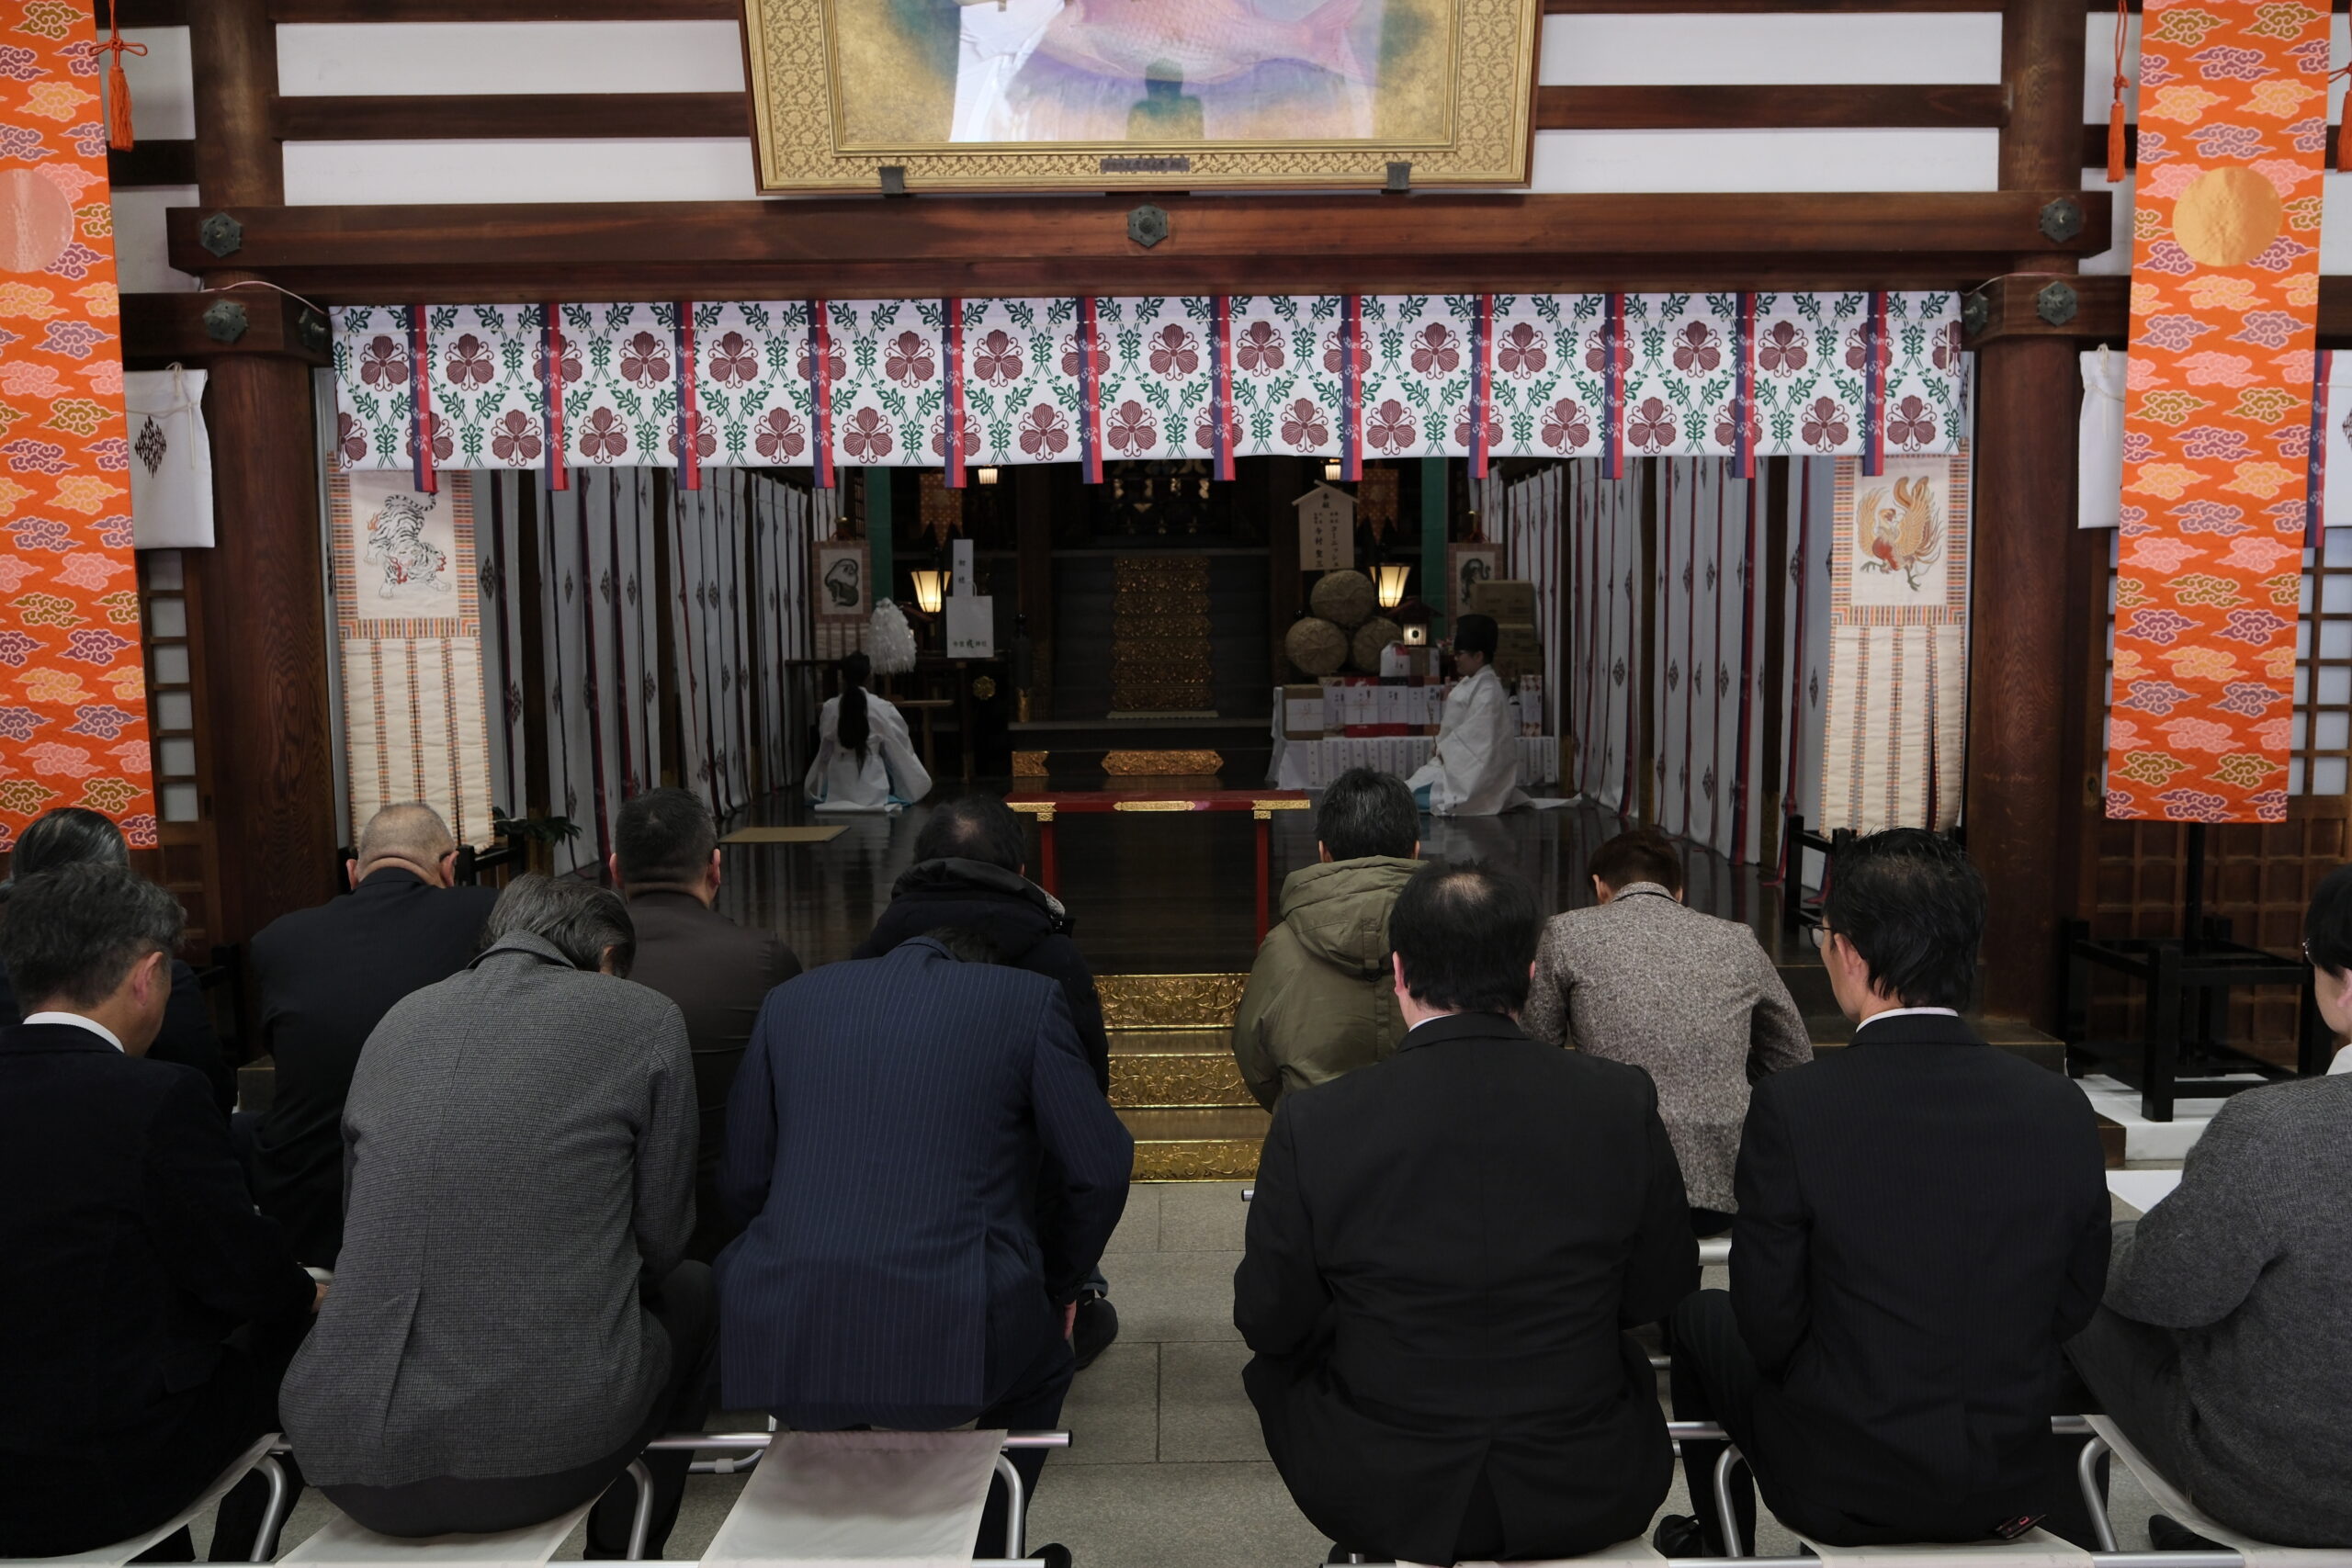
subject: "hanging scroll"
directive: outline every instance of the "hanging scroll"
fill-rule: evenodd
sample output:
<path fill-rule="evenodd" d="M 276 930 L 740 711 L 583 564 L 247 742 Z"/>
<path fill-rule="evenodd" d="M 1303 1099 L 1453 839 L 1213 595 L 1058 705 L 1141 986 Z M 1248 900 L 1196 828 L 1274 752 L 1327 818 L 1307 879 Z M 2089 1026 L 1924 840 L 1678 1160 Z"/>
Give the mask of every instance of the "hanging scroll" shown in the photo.
<path fill-rule="evenodd" d="M 413 469 L 423 428 L 435 468 L 529 467 L 674 466 L 681 410 L 691 410 L 700 466 L 818 465 L 827 483 L 831 466 L 944 468 L 950 425 L 967 466 L 1200 458 L 1227 473 L 1235 457 L 1272 455 L 1339 458 L 1623 457 L 1896 456 L 1951 452 L 1965 428 L 1957 298 L 1947 292 L 1833 293 L 1206 296 L 922 299 L 560 306 L 548 315 L 541 307 L 347 307 L 334 312 L 343 466 Z M 428 409 L 416 408 L 411 364 L 423 342 Z"/>
<path fill-rule="evenodd" d="M 2284 819 L 2300 576 L 2245 565 L 2245 544 L 2300 542 L 2305 533 L 2329 43 L 2327 6 L 2305 0 L 2209 8 L 2185 0 L 2149 0 L 2143 21 L 2130 376 L 2127 395 L 2106 815 L 2225 823 Z"/>
<path fill-rule="evenodd" d="M 1859 457 L 1838 460 L 1832 511 L 1828 684 L 1820 815 L 1823 830 L 1872 831 L 1895 826 L 1947 829 L 1959 819 L 1966 718 L 1967 604 L 1971 534 L 1968 459 L 1964 452 L 1947 457 L 1889 458 L 1874 477 Z"/>
<path fill-rule="evenodd" d="M 133 454 L 126 427 L 117 278 L 96 42 L 88 9 L 57 3 L 17 6 L 0 85 L 0 850 L 10 846 L 31 819 L 53 807 L 83 806 L 116 819 L 134 847 L 157 844 L 129 480 Z"/>

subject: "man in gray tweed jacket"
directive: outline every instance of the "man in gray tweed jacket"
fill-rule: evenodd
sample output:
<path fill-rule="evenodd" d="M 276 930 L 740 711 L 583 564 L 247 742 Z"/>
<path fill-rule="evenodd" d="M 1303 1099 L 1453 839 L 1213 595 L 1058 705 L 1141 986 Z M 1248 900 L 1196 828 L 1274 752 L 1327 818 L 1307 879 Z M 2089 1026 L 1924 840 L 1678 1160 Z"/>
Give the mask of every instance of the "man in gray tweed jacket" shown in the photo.
<path fill-rule="evenodd" d="M 1589 866 L 1599 904 L 1555 916 L 1546 927 L 1521 1027 L 1530 1037 L 1646 1069 L 1657 1087 L 1659 1111 L 1681 1168 L 1695 1233 L 1713 1235 L 1728 1227 L 1735 1207 L 1733 1174 L 1748 1101 L 1751 1061 L 1759 1076 L 1812 1060 L 1809 1032 L 1776 970 L 1747 926 L 1690 910 L 1681 903 L 1682 865 L 1672 840 L 1651 828 L 1622 833 L 1596 851 Z"/>

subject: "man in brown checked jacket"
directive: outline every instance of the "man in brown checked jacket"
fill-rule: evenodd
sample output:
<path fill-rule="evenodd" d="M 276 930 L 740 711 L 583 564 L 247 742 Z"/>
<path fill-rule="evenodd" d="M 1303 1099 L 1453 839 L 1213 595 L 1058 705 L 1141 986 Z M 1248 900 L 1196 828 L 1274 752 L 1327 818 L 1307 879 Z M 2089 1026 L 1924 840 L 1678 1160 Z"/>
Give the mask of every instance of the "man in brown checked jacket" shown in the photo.
<path fill-rule="evenodd" d="M 1589 864 L 1598 905 L 1555 916 L 1546 927 L 1521 1027 L 1531 1037 L 1645 1068 L 1657 1085 L 1659 1109 L 1682 1171 L 1695 1234 L 1709 1236 L 1728 1228 L 1734 1209 L 1733 1173 L 1748 1102 L 1751 1066 L 1758 1077 L 1812 1060 L 1809 1032 L 1777 971 L 1747 926 L 1692 911 L 1682 905 L 1682 865 L 1672 840 L 1652 828 L 1620 834 L 1598 850 Z"/>

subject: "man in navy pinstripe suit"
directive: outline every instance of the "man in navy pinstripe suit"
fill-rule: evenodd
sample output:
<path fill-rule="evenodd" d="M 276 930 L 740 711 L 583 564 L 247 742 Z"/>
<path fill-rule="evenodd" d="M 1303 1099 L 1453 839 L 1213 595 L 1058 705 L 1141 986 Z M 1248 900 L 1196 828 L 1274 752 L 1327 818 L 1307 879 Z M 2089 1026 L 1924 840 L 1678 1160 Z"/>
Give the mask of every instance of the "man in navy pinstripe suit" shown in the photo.
<path fill-rule="evenodd" d="M 796 1430 L 1052 1427 L 1071 1378 L 1070 1310 L 1123 1213 L 1134 1144 L 1095 1083 L 1060 987 L 1053 980 L 996 964 L 983 938 L 951 930 L 911 940 L 879 958 L 824 965 L 770 993 L 731 1091 L 719 1192 L 746 1230 L 718 1258 L 724 1396 L 729 1408 L 769 1410 Z M 1015 1455 L 1033 1490 L 1043 1450 Z"/>

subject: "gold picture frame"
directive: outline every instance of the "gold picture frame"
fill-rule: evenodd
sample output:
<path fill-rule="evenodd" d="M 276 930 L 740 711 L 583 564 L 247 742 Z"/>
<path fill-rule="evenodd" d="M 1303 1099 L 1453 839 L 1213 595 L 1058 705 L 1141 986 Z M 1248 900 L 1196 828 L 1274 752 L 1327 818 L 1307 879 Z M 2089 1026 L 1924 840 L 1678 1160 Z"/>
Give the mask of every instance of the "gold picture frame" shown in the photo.
<path fill-rule="evenodd" d="M 766 194 L 880 192 L 889 168 L 910 191 L 972 191 L 1385 186 L 1393 163 L 1408 163 L 1412 187 L 1511 186 L 1528 182 L 1542 0 L 1194 0 L 1163 10 L 1164 0 L 743 0 L 757 185 Z"/>

